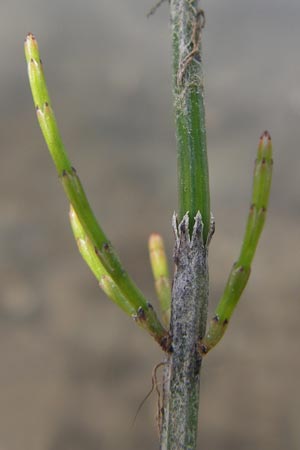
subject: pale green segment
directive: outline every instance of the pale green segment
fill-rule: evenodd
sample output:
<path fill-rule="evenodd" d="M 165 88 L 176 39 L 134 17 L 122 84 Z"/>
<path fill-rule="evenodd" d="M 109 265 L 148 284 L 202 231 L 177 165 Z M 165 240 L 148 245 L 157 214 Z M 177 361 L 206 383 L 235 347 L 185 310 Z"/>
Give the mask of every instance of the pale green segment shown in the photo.
<path fill-rule="evenodd" d="M 72 169 L 71 164 L 66 154 L 64 146 L 59 132 L 53 110 L 49 104 L 44 104 L 43 108 L 37 108 L 36 110 L 37 118 L 45 140 L 60 177 L 64 171 L 71 171 Z"/>
<path fill-rule="evenodd" d="M 100 286 L 106 294 L 111 299 L 130 316 L 134 315 L 137 311 L 133 307 L 122 294 L 117 286 L 107 272 L 103 266 L 95 251 L 95 249 L 80 223 L 76 214 L 72 206 L 70 206 L 70 212 L 69 216 L 72 229 L 79 251 L 85 261 L 95 276 L 98 281 Z"/>
<path fill-rule="evenodd" d="M 211 349 L 217 345 L 217 344 L 222 338 L 227 328 L 228 324 L 227 322 L 221 322 L 219 318 L 216 315 L 209 323 L 208 330 L 206 334 L 205 339 L 201 342 L 200 349 L 204 354 L 208 353 Z"/>
<path fill-rule="evenodd" d="M 61 175 L 64 170 L 71 170 L 71 164 L 67 156 L 56 121 L 54 113 L 51 107 L 51 103 L 44 75 L 39 53 L 38 45 L 36 39 L 32 34 L 29 33 L 25 41 L 25 54 L 27 62 L 29 80 L 33 98 L 37 113 L 38 120 L 43 134 L 59 175 Z"/>
<path fill-rule="evenodd" d="M 246 285 L 250 275 L 250 267 L 243 267 L 237 262 L 233 267 L 230 274 L 222 297 L 218 305 L 216 310 L 216 314 L 221 321 L 227 320 L 228 321 L 231 316 L 236 305 Z"/>
<path fill-rule="evenodd" d="M 164 243 L 162 237 L 158 234 L 152 234 L 149 239 L 148 247 L 149 251 L 150 261 L 154 279 L 157 296 L 159 301 L 163 319 L 165 326 L 168 327 L 170 322 L 171 294 L 171 285 L 169 277 L 169 272 L 166 254 L 165 253 Z"/>
<path fill-rule="evenodd" d="M 261 137 L 259 145 L 255 164 L 251 205 L 247 223 L 242 247 L 239 259 L 240 264 L 247 266 L 251 265 L 260 236 L 264 225 L 266 213 L 268 205 L 271 186 L 273 161 L 272 158 L 272 143 L 269 135 L 266 131 Z"/>
<path fill-rule="evenodd" d="M 51 104 L 50 98 L 44 76 L 42 64 L 39 59 L 32 59 L 28 63 L 28 74 L 30 83 L 33 87 L 32 94 L 33 92 L 33 98 L 35 106 L 41 108 L 43 107 L 45 103 Z"/>
<path fill-rule="evenodd" d="M 28 74 L 30 83 L 33 87 L 32 93 L 33 95 L 35 106 L 41 107 L 45 102 L 50 103 L 50 99 L 43 71 L 43 67 L 40 58 L 38 45 L 36 40 L 34 36 L 30 33 L 26 36 L 25 45 L 25 54 L 26 60 L 28 64 Z"/>
<path fill-rule="evenodd" d="M 269 133 L 265 132 L 261 137 L 258 149 L 254 172 L 252 196 L 250 211 L 248 217 L 244 238 L 240 254 L 237 261 L 234 265 L 230 274 L 223 294 L 220 300 L 216 310 L 215 316 L 210 323 L 207 333 L 202 343 L 206 352 L 215 346 L 222 337 L 227 327 L 228 323 L 244 289 L 250 276 L 251 266 L 260 236 L 264 226 L 266 213 L 268 205 L 271 186 L 273 161 L 272 158 L 272 145 Z"/>
<path fill-rule="evenodd" d="M 88 201 L 79 179 L 68 158 L 59 132 L 51 105 L 49 96 L 41 64 L 37 42 L 33 35 L 29 34 L 26 39 L 25 44 L 25 53 L 28 66 L 28 71 L 30 84 L 40 126 L 59 175 L 66 194 L 83 228 L 91 243 L 97 251 L 97 254 L 103 266 L 122 294 L 126 299 L 130 299 L 130 303 L 135 310 L 142 309 L 143 313 L 143 325 L 158 342 L 167 334 L 155 314 L 155 313 L 141 292 L 134 283 L 123 268 L 113 248 L 96 219 Z"/>
<path fill-rule="evenodd" d="M 125 313 L 132 317 L 136 316 L 137 312 L 134 308 L 127 300 L 119 289 L 118 287 L 113 281 L 109 275 L 102 275 L 102 276 L 99 281 L 99 285 L 108 297 L 112 299 Z"/>

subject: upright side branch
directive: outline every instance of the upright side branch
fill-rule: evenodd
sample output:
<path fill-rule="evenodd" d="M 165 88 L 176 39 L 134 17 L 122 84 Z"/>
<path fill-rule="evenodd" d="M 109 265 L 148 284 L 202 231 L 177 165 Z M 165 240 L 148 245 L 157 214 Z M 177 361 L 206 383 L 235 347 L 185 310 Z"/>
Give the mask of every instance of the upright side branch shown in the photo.
<path fill-rule="evenodd" d="M 222 296 L 218 304 L 214 317 L 210 322 L 208 330 L 204 339 L 201 344 L 201 352 L 206 353 L 216 346 L 223 336 L 226 330 L 234 310 L 249 279 L 252 263 L 261 234 L 264 227 L 269 200 L 271 186 L 273 161 L 272 156 L 272 144 L 270 135 L 266 130 L 261 136 L 258 148 L 254 171 L 251 204 L 249 212 L 243 241 L 239 257 L 234 264 L 230 273 Z"/>

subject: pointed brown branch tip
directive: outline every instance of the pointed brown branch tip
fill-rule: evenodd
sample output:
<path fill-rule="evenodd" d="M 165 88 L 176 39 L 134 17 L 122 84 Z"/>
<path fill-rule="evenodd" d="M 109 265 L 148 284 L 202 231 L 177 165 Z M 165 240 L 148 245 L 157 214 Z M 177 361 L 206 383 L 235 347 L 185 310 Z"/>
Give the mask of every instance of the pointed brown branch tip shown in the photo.
<path fill-rule="evenodd" d="M 266 139 L 271 140 L 271 138 L 270 133 L 266 130 L 265 130 L 260 137 L 261 141 L 263 138 L 268 138 Z"/>
<path fill-rule="evenodd" d="M 25 41 L 29 39 L 33 40 L 37 40 L 36 39 L 34 35 L 32 32 L 28 32 L 26 37 L 25 40 Z"/>

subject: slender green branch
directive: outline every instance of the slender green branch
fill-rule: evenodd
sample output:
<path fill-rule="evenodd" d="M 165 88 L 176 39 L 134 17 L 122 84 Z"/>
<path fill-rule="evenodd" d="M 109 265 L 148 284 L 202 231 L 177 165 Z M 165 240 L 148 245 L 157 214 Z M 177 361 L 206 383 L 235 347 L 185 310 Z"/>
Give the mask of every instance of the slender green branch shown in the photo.
<path fill-rule="evenodd" d="M 230 319 L 250 276 L 251 266 L 261 233 L 263 229 L 268 205 L 271 185 L 273 160 L 272 159 L 272 148 L 271 137 L 267 131 L 262 134 L 260 139 L 254 173 L 253 184 L 252 199 L 241 250 L 238 260 L 234 264 L 230 274 L 222 297 L 219 302 L 213 319 L 211 320 L 208 331 L 201 345 L 202 352 L 206 353 L 218 343 L 224 334 Z"/>
<path fill-rule="evenodd" d="M 122 266 L 120 261 L 113 248 L 96 219 L 85 194 L 79 178 L 69 160 L 63 144 L 52 108 L 44 75 L 37 42 L 34 36 L 30 32 L 25 41 L 25 55 L 27 60 L 29 80 L 39 123 L 49 150 L 68 199 L 72 206 L 84 231 L 94 248 L 103 266 L 122 294 L 138 312 L 136 320 L 147 329 L 161 345 L 165 345 L 167 333 L 159 321 L 152 307 L 128 275 Z"/>
<path fill-rule="evenodd" d="M 98 281 L 100 286 L 109 298 L 110 298 L 127 314 L 131 316 L 136 316 L 137 311 L 122 293 L 119 289 L 103 266 L 92 244 L 80 222 L 72 206 L 70 206 L 70 212 L 69 214 L 71 226 L 79 251 L 83 258 Z"/>
<path fill-rule="evenodd" d="M 173 44 L 173 89 L 175 110 L 176 132 L 178 155 L 179 216 L 180 221 L 188 211 L 190 219 L 189 229 L 191 234 L 193 228 L 195 215 L 200 210 L 204 227 L 203 235 L 206 242 L 210 227 L 210 203 L 209 182 L 206 140 L 203 77 L 201 43 L 202 30 L 204 26 L 204 13 L 199 7 L 199 1 L 177 0 L 171 0 L 171 13 Z"/>
<path fill-rule="evenodd" d="M 155 323 L 155 317 L 153 316 L 154 312 L 153 313 L 150 307 L 150 312 L 145 316 L 138 306 L 138 308 L 133 305 L 129 299 L 125 297 L 104 267 L 84 229 L 81 224 L 72 206 L 70 206 L 70 211 L 69 216 L 72 229 L 79 251 L 85 261 L 97 279 L 101 288 L 109 298 L 121 308 L 126 314 L 130 316 L 143 328 L 155 337 L 156 327 L 152 328 Z"/>
<path fill-rule="evenodd" d="M 169 277 L 169 273 L 167 259 L 165 252 L 163 240 L 161 236 L 156 233 L 150 236 L 148 245 L 150 260 L 154 279 L 157 296 L 160 303 L 160 306 L 164 324 L 168 329 L 170 321 L 171 297 L 171 285 Z"/>

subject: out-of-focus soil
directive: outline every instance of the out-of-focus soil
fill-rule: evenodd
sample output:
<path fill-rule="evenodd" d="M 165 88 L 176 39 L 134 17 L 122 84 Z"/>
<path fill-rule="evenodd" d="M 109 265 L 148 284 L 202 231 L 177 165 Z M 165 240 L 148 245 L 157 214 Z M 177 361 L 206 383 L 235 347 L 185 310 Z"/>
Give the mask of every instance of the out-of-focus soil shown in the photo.
<path fill-rule="evenodd" d="M 156 403 L 155 396 L 145 404 L 132 429 L 131 424 L 139 404 L 150 388 L 152 367 L 163 359 L 159 347 L 127 317 L 105 298 L 77 252 L 68 224 L 68 207 L 37 125 L 26 76 L 22 42 L 28 30 L 37 34 L 54 106 L 66 146 L 86 188 L 96 213 L 130 273 L 153 302 L 155 298 L 147 253 L 147 237 L 153 230 L 164 234 L 171 264 L 173 238 L 170 223 L 176 204 L 176 154 L 172 116 L 170 46 L 167 1 L 150 21 L 145 16 L 155 0 L 76 1 L 12 0 L 1 6 L 0 144 L 1 148 L 0 183 L 0 450 L 149 450 L 159 448 L 155 419 Z M 252 169 L 259 135 L 267 127 L 274 141 L 274 182 L 269 215 L 248 286 L 223 342 L 206 359 L 202 376 L 199 448 L 230 450 L 297 450 L 300 446 L 299 278 L 300 274 L 299 213 L 299 128 L 300 118 L 299 1 L 243 1 L 203 2 L 207 17 L 203 45 L 205 56 L 207 123 L 213 212 L 216 219 L 216 233 L 210 248 L 211 314 L 221 293 L 231 266 L 238 253 L 249 203 Z"/>

